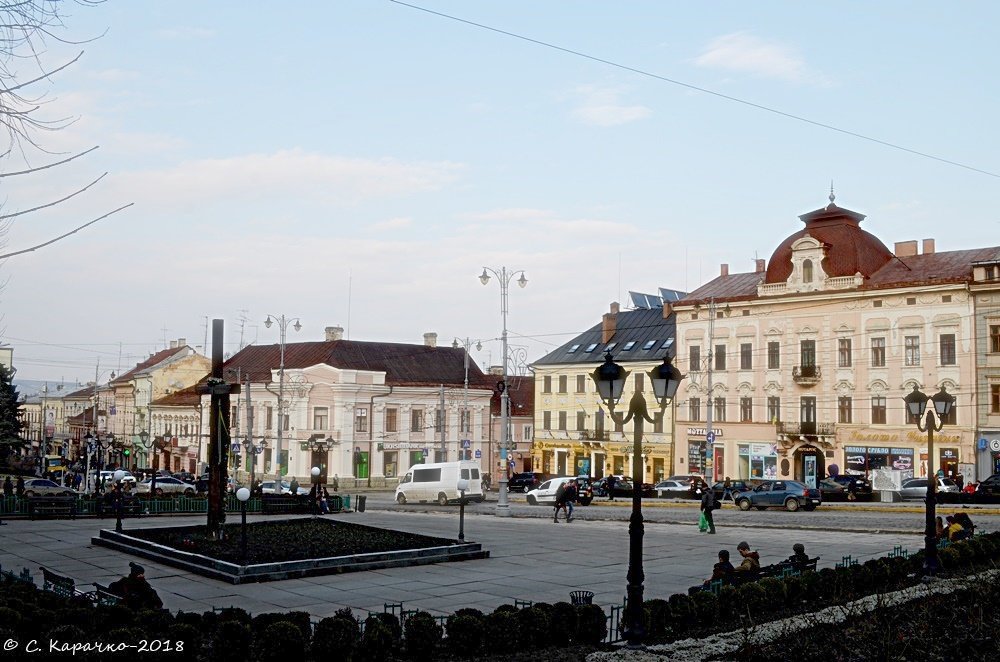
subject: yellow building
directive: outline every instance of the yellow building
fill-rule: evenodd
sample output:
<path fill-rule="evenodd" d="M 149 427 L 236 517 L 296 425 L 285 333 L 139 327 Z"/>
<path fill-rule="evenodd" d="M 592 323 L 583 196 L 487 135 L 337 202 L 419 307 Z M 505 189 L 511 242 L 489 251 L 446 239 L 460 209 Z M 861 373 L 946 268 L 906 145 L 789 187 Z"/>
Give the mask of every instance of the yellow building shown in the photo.
<path fill-rule="evenodd" d="M 646 372 L 663 362 L 663 357 L 674 355 L 674 317 L 666 314 L 658 301 L 648 302 L 633 296 L 633 300 L 645 306 L 621 312 L 619 303 L 613 303 L 601 322 L 531 365 L 535 374 L 534 437 L 532 447 L 532 464 L 535 470 L 550 475 L 587 475 L 597 478 L 610 474 L 630 475 L 633 464 L 633 429 L 631 423 L 623 427 L 614 425 L 601 402 L 590 374 L 604 361 L 605 352 L 610 352 L 615 361 L 630 372 L 621 401 L 622 412 L 636 389 L 646 394 L 648 403 L 656 402 Z M 672 426 L 673 414 L 671 406 L 662 415 L 651 405 L 656 414 L 656 423 L 646 426 L 643 440 L 644 482 L 655 482 L 669 476 L 673 462 Z"/>

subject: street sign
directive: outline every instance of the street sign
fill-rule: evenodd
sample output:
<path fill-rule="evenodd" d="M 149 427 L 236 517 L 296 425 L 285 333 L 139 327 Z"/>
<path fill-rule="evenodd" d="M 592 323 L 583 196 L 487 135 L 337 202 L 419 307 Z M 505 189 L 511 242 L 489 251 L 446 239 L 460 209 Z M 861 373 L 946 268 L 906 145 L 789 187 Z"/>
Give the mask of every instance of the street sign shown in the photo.
<path fill-rule="evenodd" d="M 990 447 L 992 451 L 996 452 L 1000 452 L 1000 439 L 992 439 L 990 442 Z"/>
<path fill-rule="evenodd" d="M 482 457 L 482 453 L 481 450 L 478 449 L 474 451 L 474 456 L 476 459 L 480 459 Z"/>
<path fill-rule="evenodd" d="M 422 451 L 422 453 L 424 457 L 428 457 L 429 455 L 429 449 L 427 448 L 423 448 Z"/>
<path fill-rule="evenodd" d="M 464 440 L 461 440 L 463 449 L 467 449 L 471 448 L 471 441 L 468 439 L 463 439 Z"/>
<path fill-rule="evenodd" d="M 714 443 L 716 436 L 716 435 L 714 431 L 710 431 L 706 433 L 706 442 L 710 444 Z"/>
<path fill-rule="evenodd" d="M 236 442 L 232 442 L 231 444 L 231 448 L 230 449 L 232 453 L 239 453 L 240 449 L 240 443 Z"/>

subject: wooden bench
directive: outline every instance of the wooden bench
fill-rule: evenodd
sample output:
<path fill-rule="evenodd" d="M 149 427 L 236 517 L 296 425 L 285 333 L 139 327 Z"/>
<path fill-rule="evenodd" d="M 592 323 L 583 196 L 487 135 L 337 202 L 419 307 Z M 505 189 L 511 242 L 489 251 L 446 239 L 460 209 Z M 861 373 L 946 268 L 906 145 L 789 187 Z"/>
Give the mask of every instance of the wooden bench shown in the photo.
<path fill-rule="evenodd" d="M 121 509 L 122 515 L 140 515 L 145 514 L 146 508 L 143 501 L 133 494 L 122 498 Z M 114 499 L 101 498 L 97 500 L 95 507 L 96 514 L 101 517 L 108 516 L 115 516 L 116 514 Z"/>
<path fill-rule="evenodd" d="M 312 512 L 309 501 L 307 497 L 287 495 L 265 495 L 261 496 L 261 512 L 264 514 L 287 513 L 308 513 Z"/>
<path fill-rule="evenodd" d="M 29 519 L 34 520 L 37 516 L 44 515 L 67 515 L 75 519 L 77 511 L 77 497 L 71 496 L 36 496 L 27 498 Z"/>

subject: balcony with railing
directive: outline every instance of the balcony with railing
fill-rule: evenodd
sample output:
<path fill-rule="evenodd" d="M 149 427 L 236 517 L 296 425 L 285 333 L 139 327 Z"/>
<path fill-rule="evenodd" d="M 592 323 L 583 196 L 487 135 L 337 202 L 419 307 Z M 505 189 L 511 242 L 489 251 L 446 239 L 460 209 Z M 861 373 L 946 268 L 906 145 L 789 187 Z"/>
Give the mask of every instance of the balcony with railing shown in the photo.
<path fill-rule="evenodd" d="M 778 422 L 776 431 L 779 435 L 792 436 L 834 436 L 836 431 L 835 424 L 831 423 L 801 422 Z"/>
<path fill-rule="evenodd" d="M 801 386 L 809 386 L 817 384 L 821 379 L 821 368 L 817 365 L 804 365 L 800 366 L 794 366 L 792 376 L 794 381 Z"/>

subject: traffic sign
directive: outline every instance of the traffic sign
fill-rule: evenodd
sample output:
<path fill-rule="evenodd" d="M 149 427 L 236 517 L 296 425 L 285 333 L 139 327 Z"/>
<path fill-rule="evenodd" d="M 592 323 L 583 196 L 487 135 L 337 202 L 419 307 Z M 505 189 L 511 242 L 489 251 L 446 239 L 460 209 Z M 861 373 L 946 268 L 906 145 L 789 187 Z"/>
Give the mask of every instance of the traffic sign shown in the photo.
<path fill-rule="evenodd" d="M 427 448 L 423 448 L 422 451 L 422 453 L 424 457 L 428 457 L 429 455 L 429 449 Z"/>
<path fill-rule="evenodd" d="M 708 431 L 706 434 L 706 442 L 710 444 L 714 443 L 716 438 L 716 435 L 714 431 Z"/>
<path fill-rule="evenodd" d="M 476 459 L 480 459 L 482 456 L 482 451 L 478 449 L 474 451 L 474 456 Z"/>
<path fill-rule="evenodd" d="M 471 441 L 468 439 L 463 439 L 462 442 L 462 447 L 463 449 L 467 449 L 471 448 Z"/>
<path fill-rule="evenodd" d="M 230 449 L 232 453 L 239 453 L 240 449 L 240 443 L 238 442 L 232 442 L 231 445 Z"/>
<path fill-rule="evenodd" d="M 1000 439 L 992 439 L 990 442 L 990 447 L 992 451 L 996 452 L 1000 452 Z"/>

